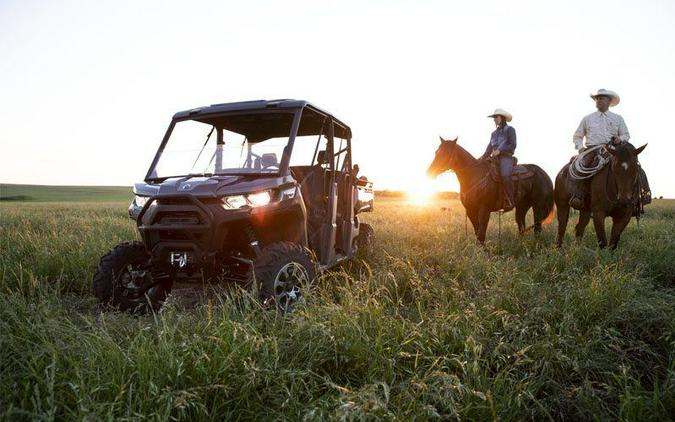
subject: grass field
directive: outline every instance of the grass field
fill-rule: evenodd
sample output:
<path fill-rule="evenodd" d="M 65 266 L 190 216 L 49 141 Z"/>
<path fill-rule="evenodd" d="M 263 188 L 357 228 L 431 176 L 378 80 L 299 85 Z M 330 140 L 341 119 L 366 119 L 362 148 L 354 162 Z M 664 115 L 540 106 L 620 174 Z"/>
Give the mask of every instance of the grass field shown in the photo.
<path fill-rule="evenodd" d="M 592 229 L 580 245 L 569 240 L 563 251 L 553 248 L 553 223 L 538 241 L 531 235 L 519 238 L 511 214 L 502 219 L 501 248 L 497 243 L 497 220 L 493 217 L 485 250 L 464 234 L 464 215 L 456 200 L 415 208 L 403 201 L 377 201 L 375 212 L 363 217 L 376 228 L 379 249 L 367 262 L 357 262 L 319 277 L 301 309 L 286 318 L 259 308 L 254 300 L 215 293 L 206 296 L 194 306 L 184 304 L 178 291 L 158 314 L 138 317 L 99 309 L 90 290 L 90 281 L 99 257 L 119 241 L 137 238 L 134 224 L 126 215 L 127 202 L 0 202 L 0 419 L 6 420 L 193 419 L 319 420 L 323 419 L 516 420 L 669 420 L 675 415 L 675 201 L 659 200 L 649 206 L 639 231 L 632 221 L 615 253 L 597 250 Z M 48 201 L 57 197 L 37 191 L 31 196 Z"/>
<path fill-rule="evenodd" d="M 130 186 L 125 187 L 109 186 L 54 186 L 32 185 L 0 184 L 0 201 L 4 202 L 25 201 L 56 202 L 96 202 L 131 201 L 133 194 Z"/>

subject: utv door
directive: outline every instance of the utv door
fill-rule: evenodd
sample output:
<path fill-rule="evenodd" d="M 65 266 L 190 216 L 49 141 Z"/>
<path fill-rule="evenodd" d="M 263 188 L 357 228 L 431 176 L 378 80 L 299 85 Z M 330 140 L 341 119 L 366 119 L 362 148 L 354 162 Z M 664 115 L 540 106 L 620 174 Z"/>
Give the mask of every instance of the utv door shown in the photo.
<path fill-rule="evenodd" d="M 351 140 L 334 137 L 334 161 L 337 196 L 336 217 L 336 225 L 337 229 L 335 249 L 337 254 L 347 257 L 352 256 L 352 248 L 354 236 L 354 183 L 354 177 L 352 173 L 351 154 Z"/>
<path fill-rule="evenodd" d="M 326 154 L 328 158 L 328 170 L 326 176 L 326 189 L 327 199 L 326 203 L 327 209 L 324 222 L 321 229 L 320 259 L 322 264 L 330 266 L 334 265 L 337 261 L 335 248 L 337 231 L 336 217 L 337 211 L 337 187 L 335 167 L 334 132 L 333 121 L 329 117 L 328 134 L 328 138 Z"/>

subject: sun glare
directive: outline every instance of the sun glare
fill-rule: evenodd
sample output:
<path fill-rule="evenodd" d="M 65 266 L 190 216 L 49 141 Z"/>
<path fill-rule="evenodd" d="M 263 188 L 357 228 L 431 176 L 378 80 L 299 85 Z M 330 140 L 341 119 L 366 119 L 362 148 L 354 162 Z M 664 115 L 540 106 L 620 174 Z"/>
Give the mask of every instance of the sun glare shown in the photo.
<path fill-rule="evenodd" d="M 410 202 L 416 205 L 426 205 L 432 202 L 434 197 L 437 192 L 434 186 L 430 183 L 424 183 L 409 189 L 405 192 L 407 197 Z"/>
<path fill-rule="evenodd" d="M 411 183 L 408 179 L 408 184 L 404 189 L 406 193 L 407 200 L 412 204 L 420 206 L 424 206 L 433 203 L 438 193 L 446 191 L 456 191 L 460 190 L 454 175 L 442 175 L 434 179 L 423 176 Z"/>

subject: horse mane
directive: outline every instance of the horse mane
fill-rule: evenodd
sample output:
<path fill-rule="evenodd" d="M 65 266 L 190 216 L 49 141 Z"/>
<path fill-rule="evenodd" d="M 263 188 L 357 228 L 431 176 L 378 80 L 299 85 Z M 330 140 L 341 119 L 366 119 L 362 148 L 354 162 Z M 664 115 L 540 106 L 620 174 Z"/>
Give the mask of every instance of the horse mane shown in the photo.
<path fill-rule="evenodd" d="M 628 142 L 622 142 L 613 146 L 615 147 L 615 151 L 619 153 L 623 153 L 627 152 L 634 153 L 636 150 L 635 146 Z"/>
<path fill-rule="evenodd" d="M 458 157 L 460 157 L 463 162 L 464 160 L 464 165 L 462 166 L 465 166 L 469 164 L 478 164 L 478 159 L 477 159 L 470 153 L 460 145 L 457 143 L 455 143 L 455 148 L 459 149 L 456 153 Z"/>

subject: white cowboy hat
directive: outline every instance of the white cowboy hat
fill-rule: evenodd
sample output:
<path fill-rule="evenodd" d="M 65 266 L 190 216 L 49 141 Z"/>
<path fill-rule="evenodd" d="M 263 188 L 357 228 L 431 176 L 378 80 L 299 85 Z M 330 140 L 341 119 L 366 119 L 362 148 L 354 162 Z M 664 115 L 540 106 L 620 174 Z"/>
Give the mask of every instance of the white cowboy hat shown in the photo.
<path fill-rule="evenodd" d="M 619 96 L 616 92 L 609 90 L 603 89 L 599 89 L 596 93 L 592 94 L 590 94 L 590 97 L 595 100 L 595 97 L 600 96 L 606 96 L 610 98 L 610 106 L 614 106 L 618 105 L 620 101 L 620 97 Z"/>
<path fill-rule="evenodd" d="M 491 118 L 492 118 L 498 115 L 503 117 L 505 118 L 507 122 L 511 122 L 512 118 L 512 114 L 508 112 L 503 109 L 499 108 L 498 108 L 490 115 L 486 117 Z"/>

